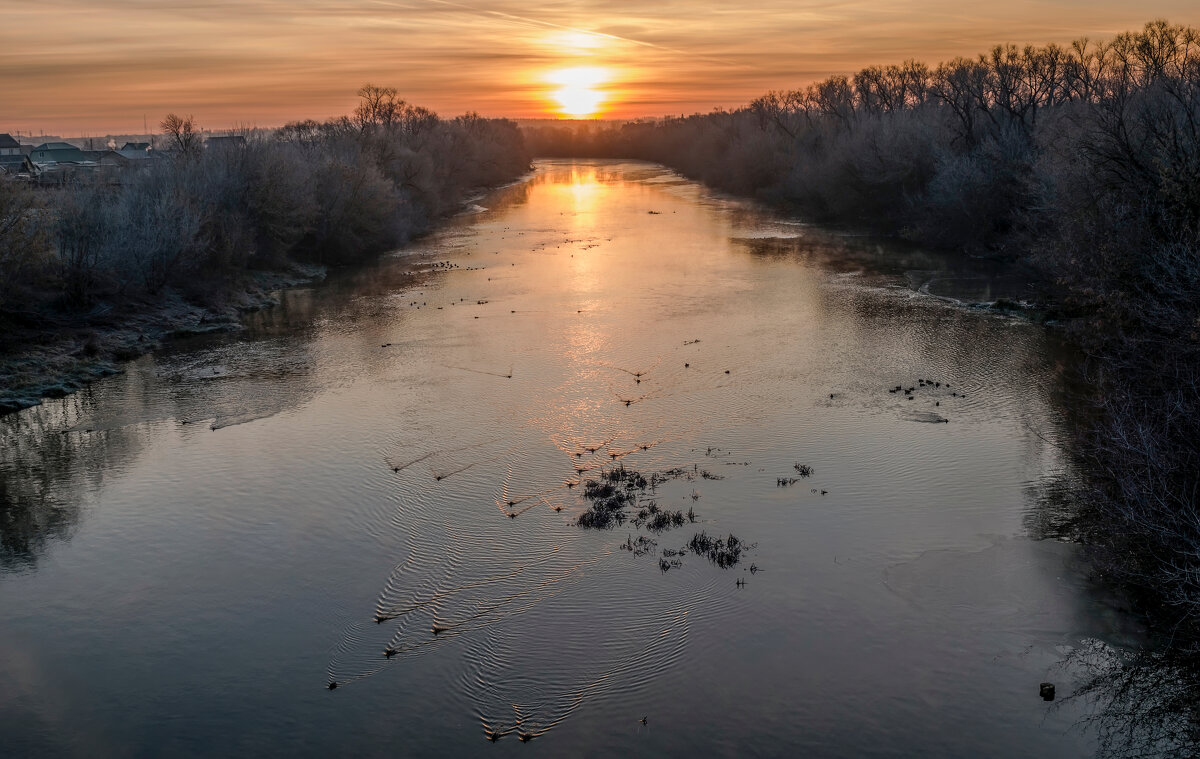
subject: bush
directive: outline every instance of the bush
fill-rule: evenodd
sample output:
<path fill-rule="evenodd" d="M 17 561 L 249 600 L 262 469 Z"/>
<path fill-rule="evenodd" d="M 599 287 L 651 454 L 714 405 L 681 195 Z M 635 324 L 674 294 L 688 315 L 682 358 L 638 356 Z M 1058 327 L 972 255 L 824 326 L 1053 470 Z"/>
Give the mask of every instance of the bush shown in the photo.
<path fill-rule="evenodd" d="M 40 200 L 24 182 L 0 176 L 0 310 L 20 301 L 24 289 L 30 286 L 47 265 L 48 243 L 48 227 L 45 211 Z"/>

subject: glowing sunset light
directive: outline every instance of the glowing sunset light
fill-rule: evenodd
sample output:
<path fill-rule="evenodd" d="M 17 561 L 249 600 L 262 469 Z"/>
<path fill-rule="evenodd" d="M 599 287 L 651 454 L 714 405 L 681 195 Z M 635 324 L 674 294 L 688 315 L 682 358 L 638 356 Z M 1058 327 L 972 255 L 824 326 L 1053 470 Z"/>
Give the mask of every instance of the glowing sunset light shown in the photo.
<path fill-rule="evenodd" d="M 512 0 L 270 0 L 190 0 L 185 3 L 119 0 L 55 0 L 49 3 L 7 3 L 0 38 L 0 80 L 5 84 L 0 133 L 69 134 L 137 133 L 169 112 L 192 114 L 205 129 L 223 129 L 238 125 L 279 126 L 291 120 L 336 118 L 354 108 L 357 88 L 367 82 L 396 87 L 403 99 L 450 117 L 470 110 L 489 117 L 626 119 L 739 108 L 767 91 L 797 89 L 830 76 L 914 58 L 932 65 L 959 56 L 973 57 L 996 44 L 1067 44 L 1078 38 L 1104 39 L 1158 17 L 1185 24 L 1200 24 L 1197 0 L 1150 0 L 1146 2 L 959 4 L 948 14 L 945 0 L 878 0 L 870 4 L 796 0 L 753 0 L 737 5 L 708 0 L 651 4 L 629 0 L 589 0 L 533 5 Z M 136 23 L 126 17 L 136 7 Z"/>
<path fill-rule="evenodd" d="M 576 31 L 572 30 L 555 33 L 552 37 L 553 44 L 565 51 L 578 54 L 586 54 L 606 47 L 609 40 L 604 36 L 584 31 Z"/>
<path fill-rule="evenodd" d="M 586 118 L 596 115 L 606 98 L 605 93 L 597 89 L 611 78 L 608 71 L 600 67 L 580 66 L 553 71 L 546 79 L 560 88 L 552 93 L 553 98 L 560 106 L 559 112 L 565 117 L 572 118 Z"/>

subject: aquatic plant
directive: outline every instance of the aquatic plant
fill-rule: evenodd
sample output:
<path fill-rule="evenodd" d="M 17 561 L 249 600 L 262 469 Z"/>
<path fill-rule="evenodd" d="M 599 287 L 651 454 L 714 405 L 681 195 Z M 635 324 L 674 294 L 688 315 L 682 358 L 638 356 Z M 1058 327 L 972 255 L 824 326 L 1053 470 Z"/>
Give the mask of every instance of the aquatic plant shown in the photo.
<path fill-rule="evenodd" d="M 577 519 L 577 524 L 584 528 L 607 529 L 623 524 L 629 517 L 624 510 L 638 502 L 640 494 L 652 490 L 659 484 L 682 477 L 693 478 L 698 471 L 679 468 L 652 474 L 648 477 L 640 472 L 619 465 L 600 472 L 597 479 L 589 479 L 584 482 L 583 497 L 590 505 Z M 659 508 L 656 501 L 650 499 L 633 517 L 634 524 L 658 532 L 681 525 L 687 520 L 695 521 L 695 513 L 690 511 L 687 517 L 680 511 L 664 511 Z"/>
<path fill-rule="evenodd" d="M 732 534 L 722 538 L 713 538 L 703 531 L 694 536 L 689 542 L 688 546 L 694 553 L 705 556 L 710 562 L 723 569 L 736 565 L 741 559 L 743 552 L 751 547 Z"/>
<path fill-rule="evenodd" d="M 639 536 L 635 541 L 631 536 L 627 536 L 627 541 L 621 545 L 621 549 L 630 552 L 636 556 L 642 556 L 654 550 L 657 546 L 657 542 L 645 536 Z"/>

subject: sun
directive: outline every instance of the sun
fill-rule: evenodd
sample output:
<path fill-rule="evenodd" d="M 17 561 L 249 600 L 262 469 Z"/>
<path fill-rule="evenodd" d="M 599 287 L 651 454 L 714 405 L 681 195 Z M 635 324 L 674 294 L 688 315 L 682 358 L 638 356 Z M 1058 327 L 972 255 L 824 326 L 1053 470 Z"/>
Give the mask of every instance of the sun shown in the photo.
<path fill-rule="evenodd" d="M 547 76 L 547 80 L 559 88 L 551 93 L 551 97 L 559 104 L 559 111 L 564 117 L 577 119 L 590 117 L 598 113 L 602 104 L 606 98 L 601 86 L 610 79 L 608 71 L 602 67 L 584 66 L 556 70 Z"/>

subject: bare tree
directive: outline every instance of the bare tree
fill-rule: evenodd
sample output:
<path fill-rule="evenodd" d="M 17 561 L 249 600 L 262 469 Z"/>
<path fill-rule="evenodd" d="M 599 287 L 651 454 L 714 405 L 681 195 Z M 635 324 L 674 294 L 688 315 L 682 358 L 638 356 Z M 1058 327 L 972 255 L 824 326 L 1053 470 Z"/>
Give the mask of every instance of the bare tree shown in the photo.
<path fill-rule="evenodd" d="M 160 123 L 160 127 L 173 148 L 185 155 L 193 155 L 200 149 L 201 137 L 195 125 L 194 116 L 182 117 L 174 113 L 168 113 Z"/>
<path fill-rule="evenodd" d="M 399 118 L 406 104 L 404 100 L 398 98 L 397 89 L 390 87 L 382 87 L 367 83 L 358 90 L 360 101 L 354 112 L 354 120 L 360 130 L 365 131 L 372 127 L 390 128 Z"/>

